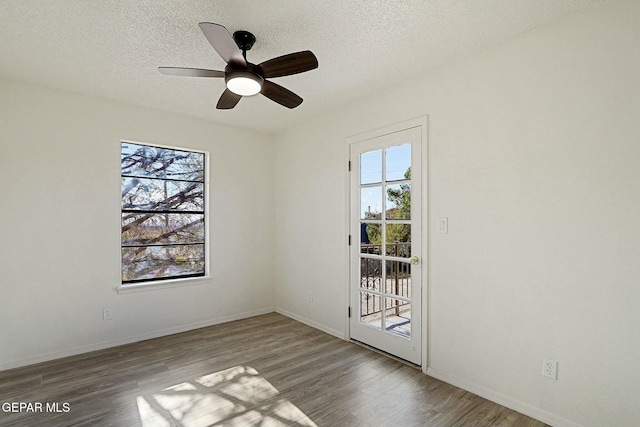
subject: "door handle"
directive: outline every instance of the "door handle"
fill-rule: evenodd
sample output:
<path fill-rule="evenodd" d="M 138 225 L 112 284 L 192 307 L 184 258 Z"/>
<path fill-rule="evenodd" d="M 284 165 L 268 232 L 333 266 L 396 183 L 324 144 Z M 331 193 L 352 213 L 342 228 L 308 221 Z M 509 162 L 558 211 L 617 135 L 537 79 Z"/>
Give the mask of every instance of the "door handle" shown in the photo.
<path fill-rule="evenodd" d="M 416 256 L 412 256 L 410 259 L 410 264 L 414 265 L 418 265 L 420 262 L 420 258 Z"/>

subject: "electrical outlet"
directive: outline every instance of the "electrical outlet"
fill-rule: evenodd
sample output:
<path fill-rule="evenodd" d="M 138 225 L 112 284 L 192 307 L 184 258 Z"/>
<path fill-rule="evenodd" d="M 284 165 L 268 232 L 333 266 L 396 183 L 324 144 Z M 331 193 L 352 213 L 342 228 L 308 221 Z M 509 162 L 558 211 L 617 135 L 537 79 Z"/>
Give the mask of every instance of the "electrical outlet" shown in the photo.
<path fill-rule="evenodd" d="M 544 358 L 543 361 L 543 376 L 547 377 L 554 380 L 557 380 L 557 372 L 558 362 L 550 359 Z"/>
<path fill-rule="evenodd" d="M 310 291 L 308 293 L 308 302 L 311 303 L 313 302 L 313 293 L 314 292 Z"/>
<path fill-rule="evenodd" d="M 103 309 L 103 320 L 106 321 L 111 320 L 112 318 L 112 311 L 110 308 L 107 308 Z"/>

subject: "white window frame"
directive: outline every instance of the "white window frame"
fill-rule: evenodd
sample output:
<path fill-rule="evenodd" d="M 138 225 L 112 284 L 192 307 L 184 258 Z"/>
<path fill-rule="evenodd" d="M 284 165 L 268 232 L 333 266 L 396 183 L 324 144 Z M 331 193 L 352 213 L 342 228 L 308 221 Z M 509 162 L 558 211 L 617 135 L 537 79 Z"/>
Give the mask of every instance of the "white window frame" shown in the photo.
<path fill-rule="evenodd" d="M 119 284 L 116 289 L 118 294 L 134 293 L 148 291 L 205 284 L 211 283 L 210 228 L 210 154 L 208 151 L 178 146 L 128 140 L 123 139 L 118 144 L 118 158 L 121 157 L 123 143 L 129 143 L 139 145 L 144 145 L 153 147 L 199 153 L 204 155 L 204 207 L 205 237 L 204 241 L 205 261 L 205 271 L 203 276 L 154 280 L 144 281 L 132 283 L 122 283 L 122 242 L 121 238 L 122 222 L 122 210 L 121 206 L 122 200 L 121 185 L 118 186 L 118 203 L 120 207 L 118 215 L 119 233 L 118 241 L 120 242 L 118 250 L 119 258 Z"/>

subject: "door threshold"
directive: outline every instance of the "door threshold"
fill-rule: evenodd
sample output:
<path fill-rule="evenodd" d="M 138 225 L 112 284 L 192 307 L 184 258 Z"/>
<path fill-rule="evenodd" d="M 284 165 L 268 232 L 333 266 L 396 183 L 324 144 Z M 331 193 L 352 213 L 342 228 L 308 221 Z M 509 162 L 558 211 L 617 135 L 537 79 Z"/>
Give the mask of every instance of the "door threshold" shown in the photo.
<path fill-rule="evenodd" d="M 415 364 L 411 362 L 379 349 L 357 340 L 350 338 L 350 342 L 377 353 L 390 358 L 394 360 L 404 364 L 410 367 L 421 371 L 421 365 Z"/>

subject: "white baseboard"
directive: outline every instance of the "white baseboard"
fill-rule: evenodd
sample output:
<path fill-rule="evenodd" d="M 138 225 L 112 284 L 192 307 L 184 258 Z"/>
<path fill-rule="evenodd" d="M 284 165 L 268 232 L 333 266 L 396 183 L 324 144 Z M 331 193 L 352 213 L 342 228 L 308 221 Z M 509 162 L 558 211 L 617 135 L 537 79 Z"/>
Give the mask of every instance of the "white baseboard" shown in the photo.
<path fill-rule="evenodd" d="M 198 322 L 178 326 L 166 329 L 152 331 L 139 335 L 87 345 L 77 347 L 60 351 L 52 352 L 15 360 L 0 364 L 0 371 L 11 369 L 62 358 L 104 349 L 146 340 L 175 334 L 201 328 L 243 319 L 274 312 L 274 307 L 269 307 L 256 310 Z"/>
<path fill-rule="evenodd" d="M 548 412 L 536 407 L 504 395 L 476 384 L 464 380 L 454 376 L 445 374 L 438 372 L 431 368 L 427 368 L 426 374 L 430 376 L 475 394 L 513 410 L 555 427 L 582 427 L 581 425 Z"/>
<path fill-rule="evenodd" d="M 319 330 L 336 337 L 344 340 L 348 339 L 344 333 L 325 326 L 316 322 L 283 309 L 281 308 L 277 308 L 274 310 L 278 313 L 295 320 Z"/>

